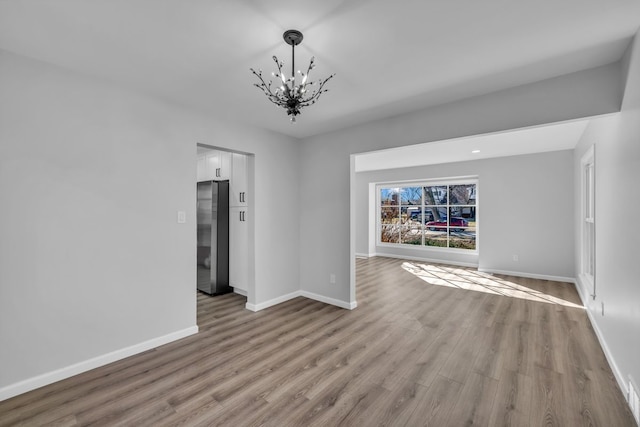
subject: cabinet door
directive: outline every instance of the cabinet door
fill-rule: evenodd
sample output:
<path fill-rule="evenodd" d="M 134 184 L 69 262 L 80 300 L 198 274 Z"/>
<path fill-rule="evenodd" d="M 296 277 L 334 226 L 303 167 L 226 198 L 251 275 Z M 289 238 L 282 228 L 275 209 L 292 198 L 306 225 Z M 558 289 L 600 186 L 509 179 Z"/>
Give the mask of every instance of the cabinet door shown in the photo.
<path fill-rule="evenodd" d="M 230 181 L 230 206 L 247 206 L 247 184 L 248 180 L 247 175 L 247 156 L 242 154 L 232 153 L 231 159 L 232 165 L 231 169 L 232 171 L 232 175 Z"/>
<path fill-rule="evenodd" d="M 232 169 L 231 160 L 231 155 L 232 153 L 224 151 L 218 151 L 218 164 L 219 169 L 218 174 L 215 179 L 222 180 L 231 178 L 231 167 Z"/>
<path fill-rule="evenodd" d="M 242 207 L 235 207 L 230 208 L 229 227 L 229 285 L 242 291 L 247 292 L 248 271 L 248 260 L 247 256 L 248 244 L 247 209 Z"/>
<path fill-rule="evenodd" d="M 219 169 L 220 160 L 218 151 L 213 151 L 213 150 L 205 155 L 206 160 L 205 161 L 205 174 L 208 180 L 214 180 L 219 179 L 217 176 Z"/>

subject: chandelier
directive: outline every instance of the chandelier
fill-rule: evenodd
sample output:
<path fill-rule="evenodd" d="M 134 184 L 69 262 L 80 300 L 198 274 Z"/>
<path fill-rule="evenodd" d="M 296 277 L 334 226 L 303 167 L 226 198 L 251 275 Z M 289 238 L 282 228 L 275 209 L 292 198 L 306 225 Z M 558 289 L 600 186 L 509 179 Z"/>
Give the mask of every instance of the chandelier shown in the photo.
<path fill-rule="evenodd" d="M 297 85 L 295 71 L 295 46 L 299 45 L 302 41 L 303 35 L 300 31 L 294 30 L 288 30 L 283 33 L 283 40 L 292 47 L 291 76 L 287 78 L 282 70 L 284 63 L 275 56 L 271 57 L 277 65 L 278 71 L 276 75 L 275 71 L 272 76 L 281 80 L 276 87 L 272 89 L 272 79 L 267 84 L 262 75 L 262 69 L 257 72 L 252 68 L 249 69 L 261 81 L 253 85 L 262 90 L 269 100 L 275 104 L 286 109 L 287 113 L 290 117 L 291 122 L 295 123 L 297 114 L 298 116 L 302 108 L 313 104 L 318 100 L 321 94 L 329 90 L 323 87 L 336 74 L 333 74 L 321 81 L 317 82 L 308 81 L 309 73 L 315 66 L 315 57 L 311 58 L 307 72 L 303 74 L 299 69 L 297 73 L 300 75 L 300 81 Z"/>

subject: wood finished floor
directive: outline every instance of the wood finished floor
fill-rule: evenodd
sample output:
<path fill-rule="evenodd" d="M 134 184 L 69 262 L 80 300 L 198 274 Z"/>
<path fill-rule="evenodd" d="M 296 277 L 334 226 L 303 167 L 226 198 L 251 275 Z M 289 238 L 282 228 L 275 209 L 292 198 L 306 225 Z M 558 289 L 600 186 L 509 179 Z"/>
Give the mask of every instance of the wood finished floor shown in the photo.
<path fill-rule="evenodd" d="M 632 426 L 636 425 L 571 284 L 484 274 L 468 269 L 381 258 L 357 261 L 357 309 L 350 311 L 299 297 L 255 314 L 244 309 L 245 298 L 232 294 L 214 298 L 198 295 L 198 324 L 201 331 L 196 335 L 59 382 L 0 403 L 0 426 L 12 425 L 243 426 L 422 426 Z"/>

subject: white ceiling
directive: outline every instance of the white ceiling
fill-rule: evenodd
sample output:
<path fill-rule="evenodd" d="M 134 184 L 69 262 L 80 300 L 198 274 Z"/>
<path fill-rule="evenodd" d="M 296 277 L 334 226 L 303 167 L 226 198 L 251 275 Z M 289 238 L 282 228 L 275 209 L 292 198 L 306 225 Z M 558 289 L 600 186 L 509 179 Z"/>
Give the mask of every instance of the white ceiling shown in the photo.
<path fill-rule="evenodd" d="M 618 61 L 640 24 L 640 0 L 323 0 L 0 0 L 0 48 L 112 81 L 201 111 L 226 120 L 235 120 L 297 137 L 304 137 L 437 104 Z M 271 104 L 255 86 L 249 67 L 271 71 L 274 53 L 290 67 L 290 48 L 282 41 L 282 32 L 290 27 L 303 31 L 305 40 L 296 50 L 296 68 L 304 68 L 313 54 L 318 64 L 311 77 L 319 78 L 335 72 L 337 76 L 328 84 L 330 91 L 315 105 L 304 110 L 297 124 L 291 126 L 284 111 Z"/>
<path fill-rule="evenodd" d="M 521 129 L 511 131 L 419 144 L 397 148 L 360 154 L 355 157 L 355 171 L 359 172 L 456 162 L 535 153 L 573 149 L 581 137 L 588 123 L 586 119 L 557 124 Z"/>

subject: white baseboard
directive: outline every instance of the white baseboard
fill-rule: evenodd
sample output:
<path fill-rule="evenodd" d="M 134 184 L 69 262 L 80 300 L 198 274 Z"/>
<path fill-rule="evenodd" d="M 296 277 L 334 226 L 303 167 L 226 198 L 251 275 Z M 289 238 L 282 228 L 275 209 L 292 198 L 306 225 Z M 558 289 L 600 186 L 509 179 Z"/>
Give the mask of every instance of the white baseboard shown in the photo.
<path fill-rule="evenodd" d="M 352 310 L 357 307 L 357 302 L 355 301 L 348 302 L 327 297 L 321 295 L 306 291 L 301 291 L 301 296 L 321 302 L 332 305 L 337 306 L 341 308 Z"/>
<path fill-rule="evenodd" d="M 159 337 L 128 347 L 99 356 L 47 373 L 0 388 L 0 401 L 5 400 L 18 395 L 53 383 L 93 369 L 143 352 L 180 339 L 198 333 L 198 326 L 193 326 L 188 328 Z"/>
<path fill-rule="evenodd" d="M 294 291 L 296 292 L 289 293 L 258 304 L 250 304 L 248 301 L 245 306 L 246 309 L 256 312 L 267 308 L 287 301 L 294 298 L 301 296 L 300 291 Z"/>
<path fill-rule="evenodd" d="M 575 283 L 575 287 L 580 298 L 583 304 L 588 311 L 589 294 L 584 288 L 584 286 L 581 281 L 579 277 L 573 282 Z"/>
<path fill-rule="evenodd" d="M 590 293 L 585 288 L 579 277 L 575 282 L 576 288 L 587 313 L 589 320 L 612 371 L 620 388 L 623 392 L 625 398 L 628 398 L 629 393 L 629 389 L 623 375 L 622 374 L 600 329 L 594 314 L 589 308 L 589 303 Z"/>
<path fill-rule="evenodd" d="M 483 272 L 494 274 L 499 274 L 520 277 L 554 281 L 572 283 L 576 283 L 575 278 L 570 277 L 546 275 L 540 274 L 519 272 L 515 271 L 498 270 L 492 269 L 484 269 L 478 268 L 478 271 Z"/>
<path fill-rule="evenodd" d="M 256 312 L 287 301 L 297 297 L 304 297 L 328 304 L 351 310 L 357 307 L 357 301 L 347 302 L 327 297 L 306 291 L 296 291 L 258 304 L 246 303 L 245 307 L 249 310 Z"/>
<path fill-rule="evenodd" d="M 371 257 L 375 256 L 375 254 L 357 253 L 355 254 L 356 258 L 360 258 L 367 259 Z"/>

